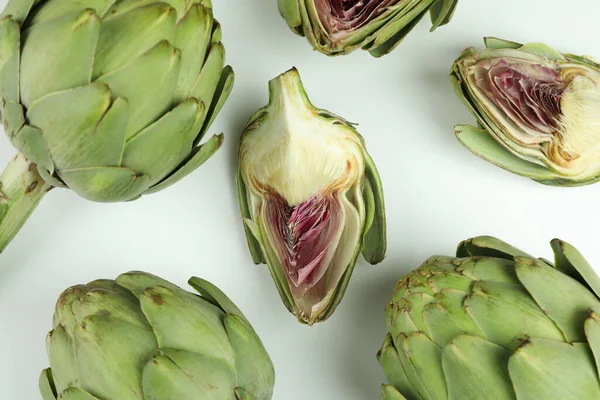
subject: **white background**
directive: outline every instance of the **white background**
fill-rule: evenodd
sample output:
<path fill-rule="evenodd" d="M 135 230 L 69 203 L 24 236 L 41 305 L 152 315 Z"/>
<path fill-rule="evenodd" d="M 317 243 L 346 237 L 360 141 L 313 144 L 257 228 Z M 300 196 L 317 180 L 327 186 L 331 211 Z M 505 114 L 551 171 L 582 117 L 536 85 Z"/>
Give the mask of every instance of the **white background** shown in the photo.
<path fill-rule="evenodd" d="M 423 21 L 393 53 L 378 60 L 360 50 L 347 57 L 330 58 L 313 51 L 306 40 L 291 33 L 279 15 L 275 0 L 213 0 L 216 17 L 221 21 L 228 60 L 237 74 L 234 92 L 210 131 L 225 132 L 225 146 L 205 165 L 174 187 L 131 203 L 107 205 L 86 202 L 67 190 L 52 190 L 25 226 L 0 259 L 0 397 L 9 400 L 39 399 L 37 381 L 41 369 L 46 367 L 45 341 L 57 296 L 68 286 L 137 269 L 152 272 L 185 287 L 188 278 L 194 274 L 214 282 L 239 305 L 258 331 L 271 355 L 277 372 L 274 400 L 378 400 L 380 384 L 385 381 L 375 357 L 385 333 L 383 312 L 396 280 L 434 253 L 452 254 L 459 240 L 482 234 L 493 234 L 531 253 L 550 258 L 549 240 L 558 236 L 577 246 L 598 269 L 600 265 L 598 244 L 600 185 L 577 188 L 548 188 L 485 163 L 460 146 L 453 134 L 454 124 L 475 122 L 453 93 L 447 77 L 452 62 L 466 46 L 482 46 L 482 36 L 497 36 L 516 41 L 543 41 L 562 51 L 600 56 L 598 19 L 600 4 L 597 0 L 570 0 L 567 4 L 557 0 L 460 0 L 453 23 L 429 34 L 429 21 Z M 313 103 L 357 123 L 382 176 L 387 203 L 389 248 L 387 260 L 374 268 L 360 260 L 343 302 L 330 320 L 312 328 L 300 325 L 281 303 L 266 266 L 254 266 L 247 249 L 238 210 L 234 178 L 239 134 L 247 118 L 267 102 L 267 81 L 292 66 L 298 67 Z M 0 164 L 6 164 L 15 153 L 4 135 L 0 135 Z"/>

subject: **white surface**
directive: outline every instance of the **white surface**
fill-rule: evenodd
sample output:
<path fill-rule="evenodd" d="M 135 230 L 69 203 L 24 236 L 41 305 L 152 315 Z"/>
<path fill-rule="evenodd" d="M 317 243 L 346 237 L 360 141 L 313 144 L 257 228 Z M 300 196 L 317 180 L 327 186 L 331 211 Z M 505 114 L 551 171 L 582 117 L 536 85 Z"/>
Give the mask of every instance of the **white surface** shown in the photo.
<path fill-rule="evenodd" d="M 482 36 L 491 35 L 518 41 L 543 41 L 563 51 L 600 56 L 597 25 L 600 3 L 596 0 L 570 0 L 567 7 L 558 0 L 507 0 L 503 1 L 461 0 L 452 23 L 430 35 L 428 21 L 423 21 L 394 53 L 378 60 L 359 50 L 347 57 L 329 58 L 313 51 L 305 40 L 292 34 L 278 14 L 275 0 L 214 0 L 215 13 L 222 25 L 228 60 L 238 75 L 235 89 L 211 131 L 226 133 L 225 147 L 204 166 L 174 187 L 132 203 L 109 205 L 88 203 L 67 190 L 51 191 L 10 247 L 0 257 L 0 384 L 3 400 L 39 399 L 37 381 L 41 369 L 47 366 L 45 342 L 57 296 L 65 287 L 99 278 L 113 278 L 125 270 L 140 269 L 154 273 L 183 286 L 191 275 L 203 276 L 219 286 L 241 307 L 263 339 L 278 372 L 274 400 L 378 400 L 379 386 L 384 380 L 375 356 L 385 334 L 383 311 L 396 280 L 434 253 L 452 254 L 459 240 L 484 233 L 498 236 L 531 253 L 550 258 L 549 240 L 558 236 L 577 246 L 595 266 L 600 267 L 598 236 L 600 185 L 569 189 L 545 187 L 485 163 L 460 146 L 452 134 L 455 123 L 471 123 L 475 120 L 454 96 L 447 77 L 452 62 L 466 46 L 482 46 Z M 254 266 L 248 252 L 238 212 L 234 178 L 237 143 L 242 126 L 252 113 L 267 102 L 267 81 L 292 66 L 298 67 L 313 103 L 357 123 L 382 176 L 387 199 L 389 250 L 386 262 L 373 268 L 360 260 L 341 306 L 330 320 L 312 328 L 300 325 L 283 307 L 266 266 Z M 0 164 L 4 165 L 15 153 L 3 134 L 0 138 Z"/>

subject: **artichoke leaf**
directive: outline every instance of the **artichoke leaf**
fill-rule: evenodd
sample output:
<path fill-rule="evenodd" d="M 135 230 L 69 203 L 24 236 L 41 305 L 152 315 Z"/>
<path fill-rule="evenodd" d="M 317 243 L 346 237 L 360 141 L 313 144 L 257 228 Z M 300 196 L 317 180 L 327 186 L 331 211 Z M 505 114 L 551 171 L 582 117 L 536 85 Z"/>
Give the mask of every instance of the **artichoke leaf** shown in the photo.
<path fill-rule="evenodd" d="M 512 355 L 508 363 L 509 373 L 518 398 L 529 399 L 548 399 L 552 398 L 565 399 L 592 400 L 600 398 L 600 384 L 597 370 L 588 345 L 580 343 L 570 344 L 538 339 L 532 339 L 527 342 Z"/>
<path fill-rule="evenodd" d="M 431 19 L 432 23 L 431 32 L 435 31 L 439 27 L 448 24 L 452 18 L 459 0 L 437 0 L 432 6 L 430 11 Z"/>
<path fill-rule="evenodd" d="M 382 367 L 386 376 L 387 381 L 396 389 L 397 389 L 410 399 L 415 399 L 416 397 L 412 391 L 412 389 L 400 360 L 398 353 L 393 343 L 391 336 L 387 334 L 382 347 L 377 356 L 378 361 Z"/>
<path fill-rule="evenodd" d="M 211 138 L 201 145 L 194 148 L 189 157 L 182 162 L 181 166 L 175 169 L 173 173 L 165 178 L 164 180 L 156 184 L 145 191 L 144 194 L 151 194 L 162 190 L 176 183 L 188 175 L 199 167 L 215 154 L 222 145 L 224 140 L 224 135 L 222 134 L 212 136 Z"/>
<path fill-rule="evenodd" d="M 365 231 L 363 242 L 362 254 L 366 261 L 372 264 L 378 264 L 384 260 L 387 249 L 387 232 L 383 191 L 381 179 L 372 159 L 368 153 L 364 151 L 366 177 L 364 185 L 363 196 L 365 203 L 366 212 Z"/>
<path fill-rule="evenodd" d="M 464 335 L 459 335 L 443 349 L 442 364 L 448 387 L 448 400 L 478 399 L 515 400 L 515 393 L 511 384 L 507 366 L 511 353 L 503 347 L 476 336 Z"/>
<path fill-rule="evenodd" d="M 528 254 L 512 246 L 505 242 L 490 236 L 481 236 L 466 240 L 460 243 L 457 249 L 457 257 L 471 257 L 476 256 L 493 257 L 511 260 L 518 256 L 523 257 L 533 257 Z"/>
<path fill-rule="evenodd" d="M 600 279 L 592 267 L 578 250 L 567 242 L 557 239 L 551 240 L 551 245 L 555 255 L 555 265 L 557 269 L 577 280 L 590 289 L 600 298 Z"/>
<path fill-rule="evenodd" d="M 248 198 L 248 191 L 240 171 L 238 171 L 236 182 L 237 183 L 238 199 L 241 215 L 244 222 L 244 227 L 247 243 L 253 260 L 255 265 L 264 264 L 266 260 L 262 252 L 258 228 L 255 223 L 251 220 L 252 216 L 250 209 L 250 206 Z"/>
<path fill-rule="evenodd" d="M 589 316 L 586 320 L 584 326 L 586 338 L 594 357 L 596 367 L 599 372 L 600 370 L 600 310 L 590 310 Z"/>
<path fill-rule="evenodd" d="M 531 258 L 517 258 L 516 271 L 520 281 L 547 316 L 552 319 L 564 334 L 566 341 L 571 343 L 585 341 L 585 336 L 583 325 L 588 316 L 590 309 L 600 309 L 600 300 L 582 284 L 558 270 Z"/>
<path fill-rule="evenodd" d="M 98 398 L 85 391 L 80 388 L 74 387 L 70 387 L 60 394 L 60 400 L 102 400 Z"/>
<path fill-rule="evenodd" d="M 52 374 L 52 370 L 49 368 L 44 370 L 43 370 L 40 376 L 39 381 L 39 386 L 41 395 L 43 400 L 57 400 L 57 395 Z"/>
<path fill-rule="evenodd" d="M 382 385 L 382 399 L 385 400 L 407 400 L 407 398 L 405 397 L 392 386 L 390 385 Z M 412 399 L 409 396 L 408 400 Z"/>
<path fill-rule="evenodd" d="M 165 400 L 198 399 L 215 400 L 232 399 L 235 385 L 235 371 L 231 365 L 220 359 L 200 353 L 194 353 L 166 348 L 159 351 L 146 363 L 143 369 L 143 386 L 144 398 Z"/>
<path fill-rule="evenodd" d="M 5 103 L 9 101 L 14 102 L 19 102 L 19 79 L 13 78 L 19 75 L 17 71 L 19 70 L 20 54 L 20 45 L 21 35 L 18 23 L 11 19 L 6 17 L 0 20 L 0 100 Z M 5 111 L 1 111 L 4 118 Z"/>
<path fill-rule="evenodd" d="M 134 198 L 149 187 L 150 183 L 150 178 L 145 175 L 138 176 L 133 170 L 126 168 L 104 167 L 87 168 L 59 171 L 59 176 L 68 186 L 72 190 L 82 197 L 92 201 L 101 202 L 110 202 L 127 201 Z"/>

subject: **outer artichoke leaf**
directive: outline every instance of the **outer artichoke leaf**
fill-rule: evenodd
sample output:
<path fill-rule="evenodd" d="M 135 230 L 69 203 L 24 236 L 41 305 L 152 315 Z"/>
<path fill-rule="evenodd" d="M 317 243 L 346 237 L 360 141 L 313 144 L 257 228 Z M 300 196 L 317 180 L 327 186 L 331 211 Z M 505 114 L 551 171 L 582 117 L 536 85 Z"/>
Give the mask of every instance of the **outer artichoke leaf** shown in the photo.
<path fill-rule="evenodd" d="M 265 263 L 266 261 L 260 245 L 260 237 L 256 237 L 259 235 L 258 228 L 255 223 L 251 219 L 252 217 L 250 209 L 250 205 L 248 199 L 248 190 L 245 184 L 240 170 L 238 169 L 236 180 L 238 195 L 238 201 L 242 218 L 244 221 L 244 227 L 247 243 L 253 260 L 256 265 Z M 253 224 L 255 227 L 254 232 L 249 224 Z"/>
<path fill-rule="evenodd" d="M 457 249 L 457 257 L 463 258 L 466 257 L 479 256 L 500 258 L 510 260 L 512 261 L 517 256 L 534 258 L 526 253 L 514 247 L 503 241 L 491 236 L 480 236 L 466 240 L 460 243 Z"/>
<path fill-rule="evenodd" d="M 100 35 L 101 21 L 94 11 L 89 8 L 81 12 L 78 11 L 53 20 L 32 27 L 24 32 L 23 45 L 20 63 L 20 80 L 21 102 L 27 108 L 31 107 L 34 102 L 47 94 L 70 89 L 90 84 L 90 73 L 94 59 L 96 44 Z M 74 103 L 62 111 L 75 107 L 78 107 L 78 103 Z M 50 79 L 39 79 L 46 76 Z"/>
<path fill-rule="evenodd" d="M 223 68 L 219 82 L 214 92 L 212 100 L 206 114 L 203 119 L 203 125 L 199 135 L 195 143 L 198 143 L 203 138 L 214 121 L 214 120 L 224 105 L 230 94 L 233 88 L 235 80 L 235 75 L 232 68 L 228 65 Z"/>
<path fill-rule="evenodd" d="M 566 59 L 561 53 L 554 49 L 542 43 L 527 43 L 520 48 L 520 50 L 543 58 L 547 60 L 556 61 L 566 61 Z"/>
<path fill-rule="evenodd" d="M 176 183 L 201 166 L 205 162 L 215 154 L 218 149 L 222 146 L 224 138 L 223 134 L 219 134 L 211 137 L 208 141 L 201 145 L 194 148 L 190 156 L 170 175 L 160 182 L 146 190 L 143 194 L 151 194 L 162 190 Z"/>
<path fill-rule="evenodd" d="M 510 381 L 507 365 L 511 353 L 504 348 L 481 338 L 467 335 L 459 335 L 443 349 L 442 363 L 448 389 L 448 400 L 480 399 L 515 400 L 515 393 Z"/>
<path fill-rule="evenodd" d="M 27 159 L 35 163 L 40 167 L 46 170 L 50 174 L 54 174 L 54 164 L 45 141 L 41 130 L 27 125 L 22 128 L 15 136 L 12 141 L 15 147 L 24 154 Z"/>
<path fill-rule="evenodd" d="M 484 333 L 479 328 L 466 312 L 463 305 L 468 293 L 452 289 L 444 289 L 436 297 L 436 301 L 425 306 L 423 312 L 423 319 L 431 338 L 436 344 L 442 348 L 452 341 L 455 337 L 461 334 L 468 334 L 476 336 L 485 337 Z"/>
<path fill-rule="evenodd" d="M 520 282 L 516 274 L 514 261 L 499 258 L 485 257 L 480 258 L 469 258 L 460 263 L 456 271 L 474 280 L 483 280 L 515 284 L 519 284 Z"/>
<path fill-rule="evenodd" d="M 194 4 L 177 25 L 174 44 L 176 49 L 180 49 L 182 53 L 181 68 L 175 96 L 175 101 L 182 101 L 187 98 L 200 72 L 205 61 L 212 34 L 213 20 L 212 10 L 200 4 Z"/>
<path fill-rule="evenodd" d="M 58 169 L 74 169 L 103 166 L 105 161 L 113 161 L 108 166 L 118 166 L 123 145 L 123 133 L 118 130 L 126 122 L 127 114 L 127 103 L 121 99 L 116 101 L 111 108 L 111 93 L 108 87 L 97 83 L 92 84 L 45 96 L 30 107 L 27 113 L 27 120 L 32 127 L 39 128 L 43 133 L 43 138 L 54 163 Z M 105 128 L 114 128 L 114 132 L 103 132 Z M 103 133 L 108 133 L 105 137 L 97 133 L 98 128 Z"/>
<path fill-rule="evenodd" d="M 152 185 L 160 181 L 169 174 L 189 155 L 195 135 L 193 134 L 192 129 L 195 120 L 203 111 L 203 105 L 194 99 L 188 99 L 174 108 L 157 121 L 127 141 L 122 162 L 123 166 L 144 174 L 150 177 Z"/>
<path fill-rule="evenodd" d="M 600 279 L 592 267 L 578 250 L 567 242 L 557 239 L 551 240 L 551 245 L 555 255 L 555 267 L 559 270 L 577 280 L 595 293 L 600 298 Z"/>
<path fill-rule="evenodd" d="M 415 323 L 412 319 L 409 313 L 408 304 L 390 303 L 386 308 L 385 312 L 386 318 L 386 324 L 388 331 L 394 333 L 403 332 L 407 333 L 418 332 L 418 329 Z"/>
<path fill-rule="evenodd" d="M 25 22 L 24 30 L 34 25 L 52 20 L 73 12 L 81 12 L 87 9 L 94 9 L 98 16 L 103 17 L 116 0 L 88 0 L 84 3 L 79 0 L 62 0 L 58 2 L 45 2 L 43 7 L 35 7 Z"/>
<path fill-rule="evenodd" d="M 0 20 L 0 99 L 4 102 L 10 101 L 15 102 L 19 102 L 19 80 L 14 78 L 20 75 L 18 73 L 20 57 L 20 39 L 21 35 L 19 26 L 17 22 L 10 18 L 4 18 Z M 3 117 L 6 118 L 3 111 Z"/>
<path fill-rule="evenodd" d="M 13 17 L 11 19 L 19 23 L 22 23 L 28 15 L 32 7 L 36 0 L 10 0 L 3 11 L 0 15 L 0 18 L 4 18 L 9 16 Z"/>
<path fill-rule="evenodd" d="M 407 400 L 407 398 L 405 397 L 392 386 L 390 385 L 382 385 L 382 399 L 385 400 Z M 412 399 L 409 396 L 408 400 Z"/>
<path fill-rule="evenodd" d="M 270 358 L 263 344 L 250 324 L 243 316 L 232 314 L 227 314 L 224 319 L 224 323 L 232 346 L 235 354 L 237 377 L 237 385 L 254 394 L 259 399 L 271 399 L 275 378 L 275 372 Z"/>
<path fill-rule="evenodd" d="M 39 381 L 39 387 L 43 400 L 57 400 L 57 395 L 56 390 L 54 386 L 54 382 L 51 369 L 50 368 L 43 370 L 40 376 Z"/>
<path fill-rule="evenodd" d="M 431 32 L 435 31 L 439 27 L 448 24 L 452 18 L 459 0 L 437 0 L 431 7 L 430 11 L 432 24 Z"/>
<path fill-rule="evenodd" d="M 377 356 L 377 358 L 384 371 L 387 381 L 394 387 L 393 391 L 398 390 L 408 397 L 410 399 L 417 399 L 413 392 L 412 387 L 406 376 L 397 351 L 393 343 L 391 336 L 387 334 L 382 347 Z M 393 390 L 390 387 L 389 391 Z"/>
<path fill-rule="evenodd" d="M 552 319 L 564 334 L 567 342 L 582 342 L 586 340 L 583 325 L 589 314 L 589 309 L 595 308 L 600 309 L 600 300 L 578 281 L 549 266 L 534 259 L 522 259 L 518 258 L 516 268 L 517 275 L 523 285 L 547 316 Z"/>
<path fill-rule="evenodd" d="M 142 398 L 142 370 L 147 361 L 156 349 L 157 343 L 153 332 L 106 316 L 93 315 L 85 318 L 84 322 L 76 327 L 75 332 L 77 366 L 80 374 L 77 386 L 95 394 L 102 399 L 117 399 L 130 400 Z M 128 345 L 135 342 L 135 346 Z"/>
<path fill-rule="evenodd" d="M 16 147 L 14 140 L 15 135 L 21 130 L 25 123 L 24 109 L 20 104 L 12 101 L 7 101 L 4 105 L 2 109 L 2 121 L 5 132 Z"/>
<path fill-rule="evenodd" d="M 144 398 L 166 400 L 199 399 L 214 400 L 233 399 L 235 383 L 235 370 L 223 360 L 202 354 L 172 349 L 164 349 L 152 357 L 145 365 L 143 369 L 143 386 Z"/>
<path fill-rule="evenodd" d="M 63 391 L 69 386 L 78 383 L 79 379 L 79 373 L 73 347 L 73 340 L 66 331 L 64 327 L 59 325 L 47 335 L 46 341 L 46 345 L 49 361 L 55 367 L 54 372 L 47 372 L 51 374 L 53 373 L 57 380 L 51 379 L 53 391 L 59 393 Z"/>
<path fill-rule="evenodd" d="M 479 157 L 508 171 L 533 179 L 551 184 L 553 180 L 559 178 L 558 175 L 547 168 L 521 159 L 510 152 L 500 144 L 485 130 L 466 125 L 460 125 L 455 128 L 455 133 L 459 141 L 468 149 Z"/>
<path fill-rule="evenodd" d="M 235 392 L 236 400 L 257 400 L 257 398 L 249 392 L 240 387 L 236 387 L 234 391 Z"/>
<path fill-rule="evenodd" d="M 486 48 L 495 49 L 506 49 L 504 48 L 513 49 L 517 49 L 522 48 L 523 44 L 495 37 L 484 37 L 484 41 Z"/>
<path fill-rule="evenodd" d="M 204 299 L 223 310 L 227 314 L 233 314 L 245 319 L 245 317 L 239 308 L 217 287 L 211 283 L 199 277 L 193 277 L 188 280 L 188 284 L 194 288 L 202 297 Z"/>
<path fill-rule="evenodd" d="M 484 333 L 488 340 L 509 349 L 515 349 L 528 337 L 541 338 L 560 342 L 564 340 L 563 333 L 538 305 L 523 287 L 518 285 L 485 281 L 481 281 L 473 283 L 473 293 L 464 301 L 464 306 L 473 320 Z"/>
<path fill-rule="evenodd" d="M 174 43 L 177 14 L 176 10 L 164 2 L 158 2 L 131 10 L 130 11 L 111 14 L 103 19 L 102 26 L 96 49 L 96 54 L 93 67 L 93 78 L 95 79 L 102 75 L 121 68 L 128 64 L 143 54 L 151 50 L 158 43 L 162 41 Z"/>
<path fill-rule="evenodd" d="M 171 46 L 170 42 L 164 41 L 159 43 L 150 50 L 123 67 L 112 71 L 98 78 L 98 82 L 107 84 L 115 97 L 123 97 L 127 99 L 130 107 L 129 122 L 126 133 L 126 138 L 128 139 L 150 124 L 157 120 L 172 107 L 173 94 L 177 84 L 179 73 L 181 53 Z"/>
<path fill-rule="evenodd" d="M 412 384 L 417 399 L 440 400 L 447 400 L 447 391 L 444 373 L 442 369 L 442 350 L 423 333 L 414 333 L 407 336 L 401 335 L 397 343 L 398 353 L 408 379 Z"/>
<path fill-rule="evenodd" d="M 571 54 L 564 54 L 564 55 L 569 61 L 573 61 L 582 63 L 597 69 L 600 68 L 600 64 L 594 59 L 588 56 L 583 56 Z"/>
<path fill-rule="evenodd" d="M 60 394 L 60 400 L 102 400 L 98 398 L 85 391 L 80 388 L 76 387 L 71 387 L 66 390 Z"/>
<path fill-rule="evenodd" d="M 281 15 L 285 20 L 290 28 L 296 32 L 302 25 L 302 17 L 299 6 L 300 1 L 296 0 L 278 0 L 278 8 Z"/>
<path fill-rule="evenodd" d="M 374 41 L 366 46 L 369 52 L 375 57 L 380 57 L 387 54 L 396 48 L 403 40 L 422 19 L 427 13 L 430 8 L 430 1 L 420 1 L 417 6 L 413 8 L 406 14 L 401 17 L 394 20 L 385 25 L 378 33 Z"/>
<path fill-rule="evenodd" d="M 207 106 L 202 116 L 197 121 L 194 128 L 195 132 L 200 132 L 209 111 L 210 106 L 213 102 L 222 75 L 225 59 L 225 50 L 222 43 L 215 43 L 210 48 L 206 60 L 195 80 L 193 85 L 188 95 L 203 102 Z"/>
<path fill-rule="evenodd" d="M 145 175 L 138 176 L 133 170 L 124 168 L 98 167 L 100 168 L 88 168 L 60 171 L 59 175 L 68 186 L 72 190 L 82 197 L 92 201 L 101 202 L 115 202 L 131 200 L 143 192 L 149 187 L 150 181 L 149 177 Z"/>
<path fill-rule="evenodd" d="M 586 336 L 594 357 L 597 370 L 600 371 L 600 315 L 599 310 L 591 310 L 588 318 L 585 322 L 584 327 Z"/>
<path fill-rule="evenodd" d="M 363 240 L 363 246 L 362 253 L 367 262 L 371 264 L 376 264 L 382 261 L 385 257 L 387 246 L 387 234 L 385 208 L 383 190 L 380 177 L 376 167 L 372 159 L 368 153 L 364 150 L 365 168 L 365 172 L 366 176 L 363 193 L 366 211 L 365 232 Z"/>
<path fill-rule="evenodd" d="M 143 312 L 146 316 L 154 331 L 160 348 L 168 348 L 179 349 L 202 354 L 222 359 L 230 365 L 235 365 L 234 355 L 230 345 L 228 337 L 222 321 L 224 315 L 223 311 L 206 301 L 181 289 L 174 290 L 163 286 L 153 286 L 145 289 L 143 294 L 140 298 L 140 304 Z M 185 319 L 179 318 L 180 314 L 187 315 Z M 172 335 L 174 331 L 180 334 Z M 173 310 L 179 311 L 175 314 Z"/>
<path fill-rule="evenodd" d="M 424 321 L 423 315 L 424 307 L 434 301 L 434 297 L 428 294 L 419 292 L 417 293 L 411 293 L 405 297 L 409 305 L 408 310 L 411 319 L 414 323 L 419 331 L 424 333 L 430 335 L 428 328 Z"/>
<path fill-rule="evenodd" d="M 510 375 L 518 399 L 565 399 L 594 400 L 600 398 L 600 384 L 596 367 L 589 346 L 581 343 L 570 344 L 538 339 L 532 339 L 519 348 L 510 359 L 508 365 Z"/>

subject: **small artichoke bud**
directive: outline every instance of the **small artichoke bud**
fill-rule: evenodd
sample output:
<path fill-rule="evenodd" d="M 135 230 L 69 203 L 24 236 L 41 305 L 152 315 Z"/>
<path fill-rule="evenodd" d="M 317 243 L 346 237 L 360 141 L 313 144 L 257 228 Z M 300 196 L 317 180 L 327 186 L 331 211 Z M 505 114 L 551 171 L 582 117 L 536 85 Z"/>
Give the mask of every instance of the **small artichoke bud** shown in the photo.
<path fill-rule="evenodd" d="M 381 182 L 376 168 L 366 150 L 364 141 L 351 124 L 327 111 L 315 108 L 309 101 L 297 71 L 293 69 L 270 81 L 270 103 L 252 116 L 244 129 L 240 143 L 238 183 L 240 205 L 246 228 L 249 245 L 255 263 L 267 263 L 285 305 L 302 322 L 309 324 L 325 320 L 331 315 L 342 298 L 360 251 L 371 265 L 382 261 L 386 251 L 385 213 Z"/>
<path fill-rule="evenodd" d="M 549 185 L 574 186 L 594 183 L 600 180 L 600 65 L 588 58 L 567 54 L 562 54 L 544 44 L 534 43 L 523 45 L 493 38 L 486 38 L 487 48 L 481 51 L 467 49 L 454 64 L 451 75 L 457 94 L 477 118 L 480 127 L 460 126 L 456 127 L 456 135 L 463 145 L 477 155 L 507 170 Z"/>

